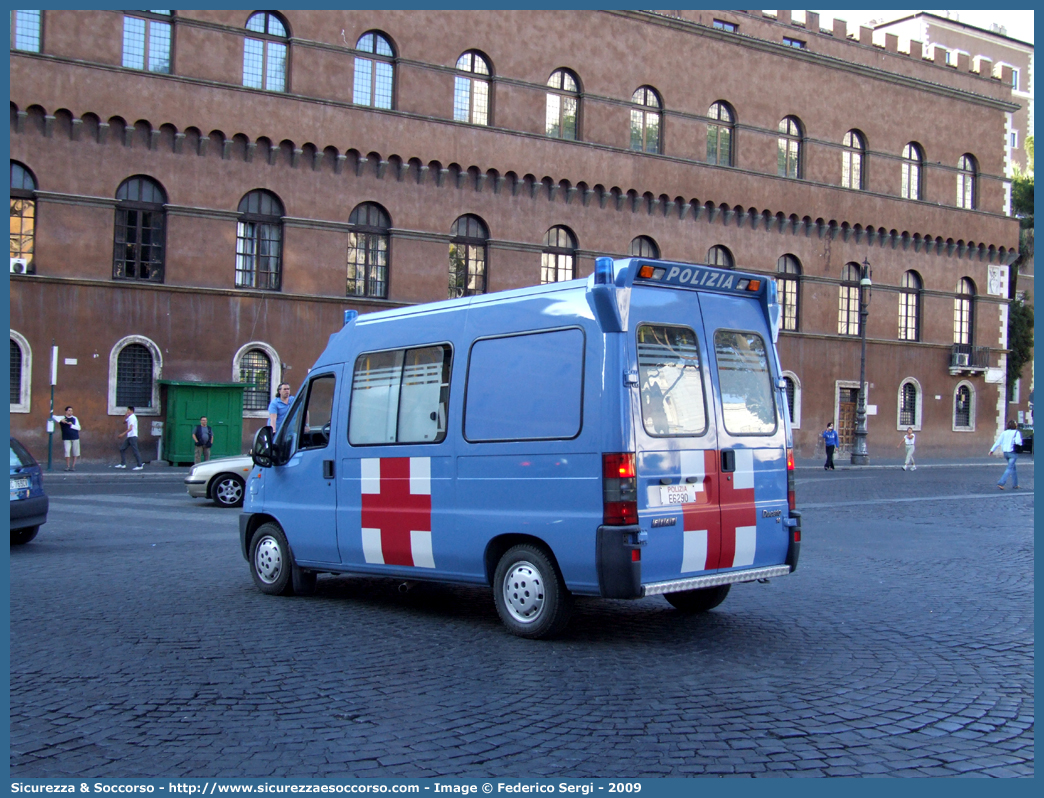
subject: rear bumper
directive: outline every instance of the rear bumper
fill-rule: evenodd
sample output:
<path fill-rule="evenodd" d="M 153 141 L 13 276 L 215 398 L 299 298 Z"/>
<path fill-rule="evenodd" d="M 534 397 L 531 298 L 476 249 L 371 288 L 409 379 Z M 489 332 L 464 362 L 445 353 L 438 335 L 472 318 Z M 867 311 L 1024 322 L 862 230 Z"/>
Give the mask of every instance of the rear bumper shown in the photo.
<path fill-rule="evenodd" d="M 49 498 L 44 495 L 16 501 L 10 503 L 10 526 L 12 530 L 16 530 L 39 525 L 45 523 L 49 507 Z"/>
<path fill-rule="evenodd" d="M 642 586 L 641 596 L 647 596 L 713 587 L 740 582 L 748 582 L 782 576 L 791 573 L 791 567 L 785 564 L 781 565 L 735 571 L 728 571 L 704 576 L 654 583 Z"/>

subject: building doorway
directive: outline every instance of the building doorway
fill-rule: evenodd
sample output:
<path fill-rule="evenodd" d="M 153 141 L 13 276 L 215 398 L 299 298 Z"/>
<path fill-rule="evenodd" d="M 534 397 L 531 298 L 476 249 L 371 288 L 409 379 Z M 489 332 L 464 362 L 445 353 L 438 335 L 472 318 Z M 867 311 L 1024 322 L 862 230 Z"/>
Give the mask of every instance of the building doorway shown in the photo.
<path fill-rule="evenodd" d="M 858 388 L 839 387 L 837 400 L 838 414 L 837 430 L 839 438 L 839 451 L 848 453 L 852 451 L 856 421 L 856 411 L 858 399 Z"/>

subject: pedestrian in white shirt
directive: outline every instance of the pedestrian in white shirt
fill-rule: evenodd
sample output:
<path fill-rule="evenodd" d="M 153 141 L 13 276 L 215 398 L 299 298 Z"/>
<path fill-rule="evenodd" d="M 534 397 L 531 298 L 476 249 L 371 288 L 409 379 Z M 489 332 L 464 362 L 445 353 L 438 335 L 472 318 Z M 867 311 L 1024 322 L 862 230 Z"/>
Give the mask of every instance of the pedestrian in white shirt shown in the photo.
<path fill-rule="evenodd" d="M 908 427 L 906 434 L 897 446 L 906 446 L 906 457 L 903 470 L 916 470 L 916 465 L 914 461 L 914 456 L 916 437 L 913 431 L 912 427 Z"/>
<path fill-rule="evenodd" d="M 138 448 L 138 422 L 134 411 L 134 407 L 130 406 L 127 409 L 125 419 L 126 429 L 123 433 L 119 433 L 117 437 L 125 439 L 120 446 L 121 463 L 114 467 L 118 469 L 127 467 L 126 462 L 126 450 L 130 448 L 135 458 L 137 464 L 131 470 L 143 470 L 143 465 Z"/>
<path fill-rule="evenodd" d="M 1016 447 L 1021 447 L 1022 439 L 1014 420 L 1009 420 L 1006 428 L 1001 434 L 990 450 L 990 454 L 1000 448 L 1007 461 L 1007 466 L 997 486 L 1000 490 L 1004 490 L 1004 486 L 1010 473 L 1012 480 L 1012 489 L 1018 489 L 1018 479 L 1016 467 L 1017 457 Z"/>

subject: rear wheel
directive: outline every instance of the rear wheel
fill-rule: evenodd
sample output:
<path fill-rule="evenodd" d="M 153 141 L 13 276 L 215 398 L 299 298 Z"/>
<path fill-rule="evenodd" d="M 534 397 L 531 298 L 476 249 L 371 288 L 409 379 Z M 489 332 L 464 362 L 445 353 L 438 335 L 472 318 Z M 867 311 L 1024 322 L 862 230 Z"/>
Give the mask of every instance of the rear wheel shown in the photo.
<path fill-rule="evenodd" d="M 242 505 L 244 497 L 244 481 L 234 474 L 220 474 L 213 482 L 211 488 L 211 495 L 216 503 L 223 507 L 234 507 Z"/>
<path fill-rule="evenodd" d="M 665 594 L 666 600 L 673 606 L 680 611 L 687 614 L 693 614 L 707 611 L 716 607 L 724 601 L 730 591 L 731 585 L 727 584 L 720 586 Z"/>
<path fill-rule="evenodd" d="M 285 535 L 278 525 L 270 522 L 262 525 L 255 534 L 251 544 L 250 555 L 251 573 L 256 586 L 264 593 L 271 595 L 293 595 L 292 574 L 292 557 Z"/>
<path fill-rule="evenodd" d="M 527 543 L 511 547 L 500 559 L 493 579 L 494 599 L 499 616 L 507 628 L 515 635 L 534 639 L 552 636 L 562 631 L 568 622 L 572 607 L 572 597 L 549 557 L 541 548 Z"/>
<path fill-rule="evenodd" d="M 37 535 L 40 527 L 38 526 L 27 527 L 19 530 L 11 530 L 11 545 L 22 545 L 27 543 L 34 539 Z"/>

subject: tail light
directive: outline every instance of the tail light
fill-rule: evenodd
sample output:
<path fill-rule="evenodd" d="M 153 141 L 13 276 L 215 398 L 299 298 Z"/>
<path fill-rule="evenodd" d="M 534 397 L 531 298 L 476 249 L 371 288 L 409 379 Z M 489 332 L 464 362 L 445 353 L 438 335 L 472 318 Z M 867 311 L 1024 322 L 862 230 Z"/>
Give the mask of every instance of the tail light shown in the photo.
<path fill-rule="evenodd" d="M 788 504 L 789 510 L 796 510 L 795 478 L 795 470 L 793 448 L 787 448 L 787 488 Z"/>
<path fill-rule="evenodd" d="M 634 453 L 612 453 L 603 455 L 603 524 L 617 526 L 638 524 L 637 499 L 637 488 Z"/>

